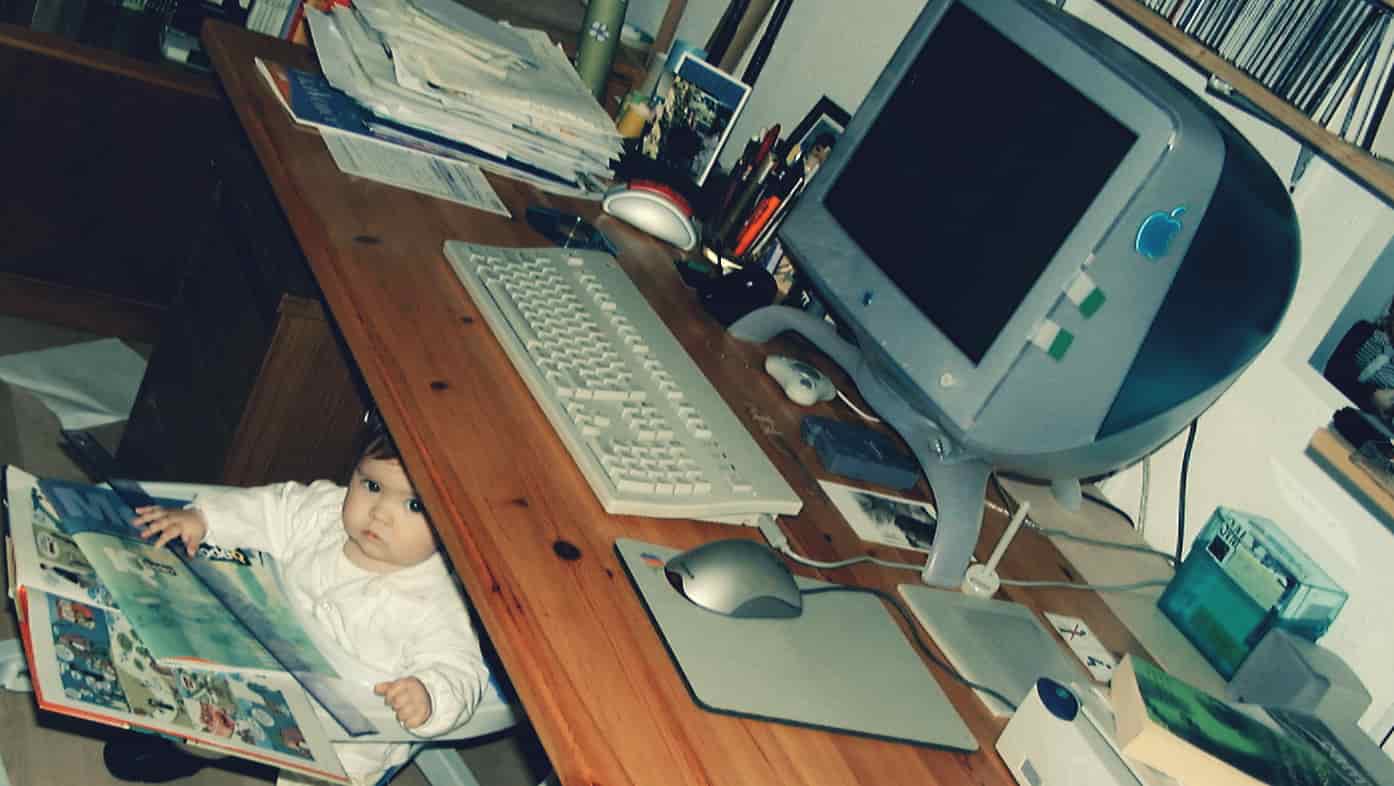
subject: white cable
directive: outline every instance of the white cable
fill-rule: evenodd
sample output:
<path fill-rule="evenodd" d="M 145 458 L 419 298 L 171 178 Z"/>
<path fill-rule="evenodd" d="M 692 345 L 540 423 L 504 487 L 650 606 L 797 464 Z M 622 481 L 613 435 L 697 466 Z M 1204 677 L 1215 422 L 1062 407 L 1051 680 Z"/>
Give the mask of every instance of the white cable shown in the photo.
<path fill-rule="evenodd" d="M 966 570 L 961 586 L 963 593 L 987 599 L 995 594 L 1001 586 L 1001 579 L 995 570 L 1009 544 L 1013 540 L 1026 518 L 1031 503 L 1024 500 L 1019 503 L 1016 511 L 1011 518 L 1003 535 L 999 540 L 986 563 L 970 565 Z"/>
<path fill-rule="evenodd" d="M 871 562 L 884 567 L 919 571 L 923 569 L 922 565 L 888 561 L 866 555 L 833 562 L 824 562 L 804 557 L 794 552 L 790 546 L 787 538 L 773 516 L 768 514 L 761 514 L 757 520 L 757 527 L 771 547 L 798 563 L 812 567 L 824 569 L 838 568 L 862 562 Z"/>
<path fill-rule="evenodd" d="M 1146 546 L 1120 543 L 1078 535 L 1061 529 L 1041 527 L 1033 522 L 1028 522 L 1026 526 L 1048 536 L 1058 537 L 1101 547 L 1132 551 L 1159 557 L 1174 565 L 1175 559 L 1173 554 Z"/>
<path fill-rule="evenodd" d="M 835 390 L 837 397 L 858 415 L 869 422 L 878 423 L 882 422 L 880 419 L 873 416 L 859 408 L 846 396 L 839 390 Z"/>
<path fill-rule="evenodd" d="M 1003 580 L 999 583 L 1005 586 L 1010 586 L 1034 588 L 1050 588 L 1090 590 L 1099 592 L 1126 591 L 1155 586 L 1166 586 L 1171 581 L 1162 579 L 1142 581 L 1129 584 L 1109 585 L 1099 585 L 1053 581 Z"/>
<path fill-rule="evenodd" d="M 1025 520 L 1024 526 L 1048 536 L 1064 538 L 1106 548 L 1134 551 L 1159 557 L 1174 565 L 1175 561 L 1174 555 L 1164 551 L 1145 546 L 1119 543 L 1112 541 L 1091 538 L 1075 534 L 1062 529 L 1043 527 L 1029 517 Z M 995 512 L 1010 518 L 1012 514 L 1010 510 L 990 500 L 985 500 L 985 507 Z"/>
<path fill-rule="evenodd" d="M 1136 522 L 1136 530 L 1145 537 L 1145 528 L 1148 504 L 1151 470 L 1150 466 L 1151 454 L 1143 459 L 1141 471 L 1141 486 L 1139 504 L 1139 509 Z"/>
<path fill-rule="evenodd" d="M 807 566 L 824 569 L 839 568 L 862 562 L 870 562 L 884 567 L 917 571 L 923 570 L 924 565 L 896 562 L 883 560 L 869 555 L 865 555 L 832 562 L 824 562 L 804 557 L 793 552 L 789 547 L 785 546 L 779 550 L 794 561 Z"/>

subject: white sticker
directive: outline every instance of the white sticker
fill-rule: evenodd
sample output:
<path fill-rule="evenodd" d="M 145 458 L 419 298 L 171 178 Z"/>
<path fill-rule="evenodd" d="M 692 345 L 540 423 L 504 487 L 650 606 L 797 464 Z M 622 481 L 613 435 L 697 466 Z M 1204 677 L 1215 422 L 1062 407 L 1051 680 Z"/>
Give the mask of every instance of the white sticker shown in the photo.
<path fill-rule="evenodd" d="M 1070 616 L 1045 612 L 1045 616 L 1095 680 L 1105 683 L 1109 683 L 1118 660 L 1097 638 L 1082 619 Z"/>

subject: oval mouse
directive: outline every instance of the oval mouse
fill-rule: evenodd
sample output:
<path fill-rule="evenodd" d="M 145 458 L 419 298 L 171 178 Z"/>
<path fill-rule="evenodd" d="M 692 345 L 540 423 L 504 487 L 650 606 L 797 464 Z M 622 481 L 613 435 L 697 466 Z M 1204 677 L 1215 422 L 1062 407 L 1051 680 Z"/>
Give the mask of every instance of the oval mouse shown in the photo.
<path fill-rule="evenodd" d="M 663 184 L 649 181 L 635 180 L 626 185 L 616 187 L 607 192 L 602 203 L 602 209 L 607 213 L 649 234 L 666 241 L 685 251 L 696 247 L 698 234 L 691 217 L 693 212 L 681 196 Z"/>
<path fill-rule="evenodd" d="M 728 539 L 705 544 L 670 558 L 665 565 L 665 575 L 676 590 L 695 605 L 720 614 L 740 618 L 795 618 L 802 612 L 802 596 L 792 574 L 771 549 L 762 544 L 744 539 Z"/>

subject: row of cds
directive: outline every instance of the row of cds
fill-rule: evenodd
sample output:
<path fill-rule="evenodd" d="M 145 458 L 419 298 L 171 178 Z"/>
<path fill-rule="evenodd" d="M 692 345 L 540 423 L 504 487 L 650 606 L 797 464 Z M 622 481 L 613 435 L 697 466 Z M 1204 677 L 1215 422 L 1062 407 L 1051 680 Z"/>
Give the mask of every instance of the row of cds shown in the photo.
<path fill-rule="evenodd" d="M 1329 130 L 1361 148 L 1370 149 L 1390 99 L 1391 54 L 1394 50 L 1394 9 L 1378 0 L 1142 0 L 1143 4 Z"/>

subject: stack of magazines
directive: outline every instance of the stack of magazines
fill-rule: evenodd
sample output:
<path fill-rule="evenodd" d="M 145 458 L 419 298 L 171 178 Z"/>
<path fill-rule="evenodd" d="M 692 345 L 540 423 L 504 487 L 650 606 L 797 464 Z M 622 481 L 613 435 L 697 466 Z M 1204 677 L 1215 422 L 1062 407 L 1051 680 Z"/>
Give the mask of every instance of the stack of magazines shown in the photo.
<path fill-rule="evenodd" d="M 383 134 L 411 135 L 443 146 L 466 150 L 482 168 L 527 180 L 557 193 L 598 198 L 614 174 L 610 164 L 620 156 L 621 140 L 612 121 L 581 80 L 562 51 L 544 32 L 507 27 L 449 0 L 356 0 L 352 6 L 336 5 L 330 13 L 305 8 L 315 49 L 326 80 L 383 122 Z"/>
<path fill-rule="evenodd" d="M 1143 0 L 1144 4 L 1314 120 L 1351 143 L 1369 150 L 1389 102 L 1394 31 L 1390 22 L 1394 9 L 1376 0 Z"/>

